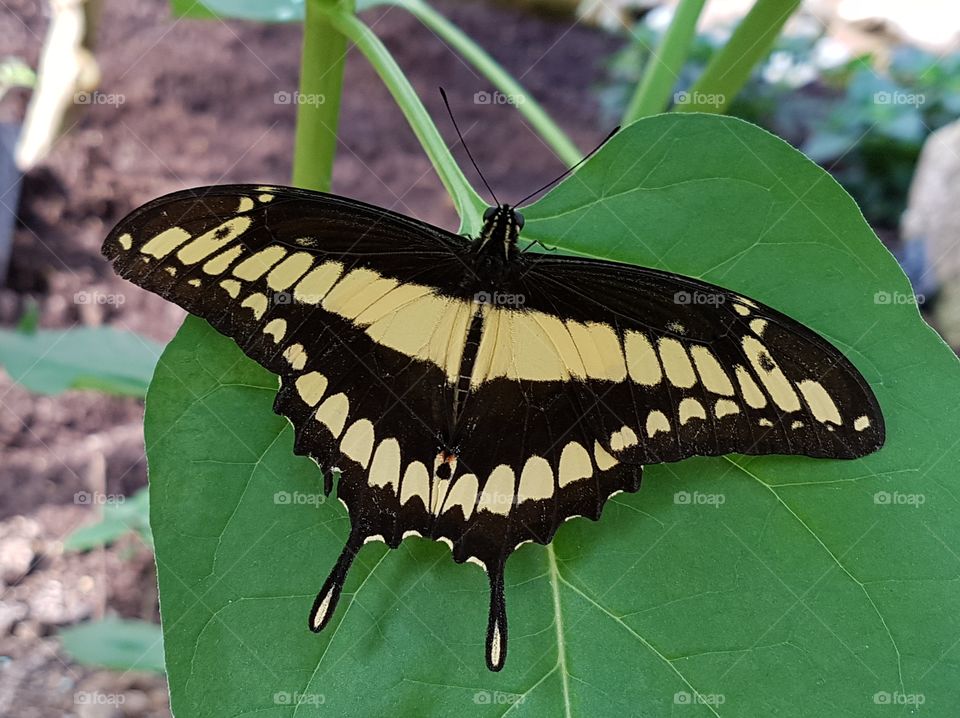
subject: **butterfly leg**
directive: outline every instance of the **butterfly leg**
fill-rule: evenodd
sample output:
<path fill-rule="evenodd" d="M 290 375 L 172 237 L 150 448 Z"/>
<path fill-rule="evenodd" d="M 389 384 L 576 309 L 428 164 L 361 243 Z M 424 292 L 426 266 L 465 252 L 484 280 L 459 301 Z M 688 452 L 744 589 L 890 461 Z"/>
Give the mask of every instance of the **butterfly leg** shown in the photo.
<path fill-rule="evenodd" d="M 327 624 L 334 613 L 349 570 L 358 551 L 363 545 L 363 536 L 352 532 L 343 550 L 316 598 L 310 613 L 309 626 L 313 632 L 320 632 Z"/>
<path fill-rule="evenodd" d="M 487 637 L 486 642 L 486 660 L 489 670 L 496 672 L 501 670 L 505 662 L 507 647 L 507 621 L 504 594 L 504 569 L 502 564 L 498 566 L 492 566 L 489 571 L 490 589 L 490 602 Z"/>

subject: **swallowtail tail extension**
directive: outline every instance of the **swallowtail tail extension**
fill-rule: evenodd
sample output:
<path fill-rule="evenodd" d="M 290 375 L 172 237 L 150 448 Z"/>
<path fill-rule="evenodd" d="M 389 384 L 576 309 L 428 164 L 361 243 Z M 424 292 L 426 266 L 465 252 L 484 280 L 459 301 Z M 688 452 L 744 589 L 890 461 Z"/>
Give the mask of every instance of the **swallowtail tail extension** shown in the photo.
<path fill-rule="evenodd" d="M 578 515 L 597 520 L 607 499 L 618 492 L 639 490 L 643 465 L 725 454 L 795 454 L 836 459 L 862 457 L 884 444 L 884 421 L 874 395 L 857 369 L 825 339 L 776 310 L 730 291 L 681 275 L 607 261 L 521 252 L 517 245 L 524 218 L 508 204 L 488 208 L 480 235 L 472 240 L 387 210 L 337 196 L 287 187 L 235 185 L 191 189 L 161 197 L 132 212 L 109 234 L 102 249 L 120 275 L 203 318 L 281 380 L 274 409 L 293 423 L 295 453 L 312 457 L 325 472 L 325 491 L 332 491 L 331 467 L 340 467 L 337 494 L 349 511 L 351 532 L 309 615 L 309 628 L 320 632 L 333 615 L 351 563 L 364 542 L 378 540 L 395 549 L 408 536 L 428 537 L 451 545 L 454 562 L 476 562 L 489 576 L 490 602 L 485 657 L 490 670 L 501 670 L 508 650 L 503 571 L 508 557 L 524 541 L 548 544 L 563 521 Z"/>

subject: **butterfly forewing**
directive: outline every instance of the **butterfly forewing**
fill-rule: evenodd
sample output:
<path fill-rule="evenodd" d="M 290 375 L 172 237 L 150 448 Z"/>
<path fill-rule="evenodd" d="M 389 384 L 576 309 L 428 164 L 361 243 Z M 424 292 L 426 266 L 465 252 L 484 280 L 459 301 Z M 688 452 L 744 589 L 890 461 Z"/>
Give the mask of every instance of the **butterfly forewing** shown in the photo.
<path fill-rule="evenodd" d="M 883 420 L 872 392 L 852 364 L 828 342 L 788 317 L 732 292 L 679 275 L 596 260 L 521 254 L 502 260 L 479 256 L 474 242 L 395 213 L 332 195 L 280 187 L 243 185 L 186 190 L 151 202 L 124 219 L 105 240 L 104 252 L 121 275 L 193 312 L 236 341 L 243 351 L 281 378 L 274 409 L 293 423 L 295 452 L 313 457 L 326 472 L 328 492 L 332 466 L 341 471 L 337 491 L 349 510 L 352 529 L 345 549 L 315 601 L 309 627 L 320 631 L 331 618 L 353 557 L 366 540 L 380 540 L 395 548 L 409 534 L 447 541 L 457 562 L 474 561 L 488 571 L 491 589 L 486 664 L 499 671 L 507 653 L 502 573 L 508 556 L 524 541 L 549 542 L 563 521 L 578 514 L 596 520 L 612 493 L 638 490 L 643 465 L 699 455 L 780 453 L 842 458 L 862 456 L 883 444 Z"/>

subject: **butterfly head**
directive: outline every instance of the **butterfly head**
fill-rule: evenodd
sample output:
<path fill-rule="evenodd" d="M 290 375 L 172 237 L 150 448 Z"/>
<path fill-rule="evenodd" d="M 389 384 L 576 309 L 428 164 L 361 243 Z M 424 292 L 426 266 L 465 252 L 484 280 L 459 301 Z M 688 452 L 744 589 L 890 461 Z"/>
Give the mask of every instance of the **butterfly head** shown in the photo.
<path fill-rule="evenodd" d="M 517 251 L 516 247 L 519 234 L 524 224 L 524 218 L 513 206 L 505 204 L 488 207 L 483 216 L 483 225 L 477 246 L 478 251 L 496 253 L 507 259 L 511 259 Z"/>

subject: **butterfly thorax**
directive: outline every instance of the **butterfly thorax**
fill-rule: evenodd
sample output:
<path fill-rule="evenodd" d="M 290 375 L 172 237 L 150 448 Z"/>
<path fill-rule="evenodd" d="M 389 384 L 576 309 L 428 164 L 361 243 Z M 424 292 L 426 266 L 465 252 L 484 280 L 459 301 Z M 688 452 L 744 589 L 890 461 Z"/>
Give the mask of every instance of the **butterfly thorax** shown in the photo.
<path fill-rule="evenodd" d="M 473 244 L 472 252 L 479 256 L 492 256 L 507 262 L 515 258 L 518 252 L 517 241 L 524 222 L 522 215 L 509 205 L 503 204 L 498 206 L 490 207 L 483 214 L 484 223 L 480 234 Z"/>

